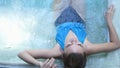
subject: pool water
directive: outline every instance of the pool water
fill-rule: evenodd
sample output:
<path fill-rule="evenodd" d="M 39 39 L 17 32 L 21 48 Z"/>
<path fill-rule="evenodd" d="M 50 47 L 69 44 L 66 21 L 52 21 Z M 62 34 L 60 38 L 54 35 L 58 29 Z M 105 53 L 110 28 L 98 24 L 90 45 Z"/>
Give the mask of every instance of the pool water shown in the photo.
<path fill-rule="evenodd" d="M 44 48 L 52 48 L 54 46 L 55 42 L 54 37 L 55 39 L 55 33 L 56 33 L 54 25 L 53 13 L 54 13 L 52 7 L 52 0 L 28 0 L 0 0 L 0 6 L 1 10 L 0 11 L 0 58 L 0 62 L 8 62 L 12 63 L 13 61 L 17 61 L 14 63 L 21 62 L 21 61 L 17 56 L 18 52 L 19 52 L 26 49 L 30 49 L 35 48 L 33 49 Z"/>
<path fill-rule="evenodd" d="M 53 6 L 54 0 L 0 0 L 0 9 L 1 7 L 0 14 L 0 62 L 9 63 L 25 63 L 17 57 L 17 54 L 21 51 L 28 49 L 41 49 L 52 48 L 55 44 L 55 37 L 56 31 L 54 26 L 54 22 L 56 18 L 54 18 L 55 10 L 54 12 Z M 86 0 L 86 10 L 85 15 L 87 31 L 89 40 L 94 43 L 101 43 L 108 42 L 109 40 L 108 30 L 106 22 L 104 17 L 104 13 L 106 10 L 108 5 L 108 1 L 106 0 Z M 115 52 L 107 53 L 103 53 L 95 55 L 90 56 L 88 57 L 88 61 L 86 67 L 87 68 L 119 68 L 120 66 L 120 51 L 113 51 Z M 64 1 L 68 2 L 66 0 Z"/>

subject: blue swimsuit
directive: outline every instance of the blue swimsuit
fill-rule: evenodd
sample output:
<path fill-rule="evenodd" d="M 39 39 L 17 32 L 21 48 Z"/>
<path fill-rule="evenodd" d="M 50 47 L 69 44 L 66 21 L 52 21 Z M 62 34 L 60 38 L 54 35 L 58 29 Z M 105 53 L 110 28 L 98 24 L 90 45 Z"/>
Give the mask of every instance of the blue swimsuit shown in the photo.
<path fill-rule="evenodd" d="M 72 30 L 72 32 L 74 32 L 78 39 L 81 43 L 84 43 L 84 41 L 86 37 L 86 33 L 85 28 L 83 23 L 71 22 L 67 22 L 62 24 L 61 23 L 58 27 L 57 25 L 57 30 L 56 39 L 57 43 L 61 46 L 62 50 L 64 50 L 65 40 L 67 35 L 70 30 Z"/>
<path fill-rule="evenodd" d="M 55 22 L 55 25 L 57 28 L 56 40 L 59 45 L 61 46 L 62 50 L 64 50 L 65 40 L 67 35 L 70 30 L 75 33 L 75 34 L 80 42 L 83 43 L 84 43 L 85 38 L 86 38 L 85 23 L 84 21 L 74 9 L 70 6 L 63 11 L 62 12 L 60 16 L 59 16 Z"/>

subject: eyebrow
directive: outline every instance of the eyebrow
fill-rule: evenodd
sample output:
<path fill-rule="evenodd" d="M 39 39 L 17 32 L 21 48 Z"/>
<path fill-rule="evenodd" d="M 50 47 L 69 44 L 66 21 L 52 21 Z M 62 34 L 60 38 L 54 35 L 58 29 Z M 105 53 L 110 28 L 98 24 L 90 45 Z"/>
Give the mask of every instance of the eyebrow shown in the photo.
<path fill-rule="evenodd" d="M 78 45 L 82 47 L 84 47 L 80 44 L 76 44 Z"/>
<path fill-rule="evenodd" d="M 67 44 L 66 48 L 70 47 L 72 44 Z M 77 44 L 78 46 L 83 47 L 81 44 Z"/>
<path fill-rule="evenodd" d="M 66 48 L 70 47 L 72 44 L 67 44 Z"/>

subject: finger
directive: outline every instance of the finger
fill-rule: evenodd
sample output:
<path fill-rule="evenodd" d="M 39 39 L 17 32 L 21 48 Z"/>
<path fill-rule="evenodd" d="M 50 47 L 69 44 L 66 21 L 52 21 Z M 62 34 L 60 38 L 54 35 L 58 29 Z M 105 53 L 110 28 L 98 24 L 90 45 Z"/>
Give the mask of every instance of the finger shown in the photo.
<path fill-rule="evenodd" d="M 43 62 L 43 67 L 47 65 L 46 64 L 50 61 L 49 60 L 48 58 L 47 60 L 45 60 L 44 64 Z"/>
<path fill-rule="evenodd" d="M 111 6 L 111 11 L 115 10 L 114 9 L 114 6 L 112 4 Z"/>
<path fill-rule="evenodd" d="M 112 6 L 110 6 L 108 10 L 108 12 L 111 12 L 112 10 Z"/>
<path fill-rule="evenodd" d="M 113 8 L 115 6 L 111 5 L 110 8 Z"/>
<path fill-rule="evenodd" d="M 112 5 L 111 5 L 108 10 L 107 13 L 113 14 L 115 10 L 114 6 Z"/>
<path fill-rule="evenodd" d="M 50 65 L 53 66 L 55 61 L 55 59 L 53 57 L 50 62 Z"/>
<path fill-rule="evenodd" d="M 114 12 L 115 10 L 114 5 L 111 5 L 111 12 Z"/>
<path fill-rule="evenodd" d="M 113 17 L 115 10 L 115 9 L 113 5 L 110 12 Z"/>
<path fill-rule="evenodd" d="M 49 59 L 46 59 L 48 60 L 45 60 L 44 64 L 45 62 L 45 64 L 48 63 Z"/>
<path fill-rule="evenodd" d="M 114 5 L 110 5 L 108 9 L 108 13 L 109 12 L 112 10 L 113 6 Z"/>
<path fill-rule="evenodd" d="M 112 12 L 111 11 L 111 6 L 107 9 L 106 13 Z"/>
<path fill-rule="evenodd" d="M 54 64 L 55 59 L 51 58 L 47 64 L 47 66 L 52 67 Z"/>
<path fill-rule="evenodd" d="M 113 9 L 112 10 L 114 14 L 115 11 L 115 7 L 113 5 Z"/>

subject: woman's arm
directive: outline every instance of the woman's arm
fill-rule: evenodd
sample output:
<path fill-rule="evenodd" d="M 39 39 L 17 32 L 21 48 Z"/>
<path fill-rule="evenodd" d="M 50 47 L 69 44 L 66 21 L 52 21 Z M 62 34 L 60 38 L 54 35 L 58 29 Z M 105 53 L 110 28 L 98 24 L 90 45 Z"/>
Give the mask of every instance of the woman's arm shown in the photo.
<path fill-rule="evenodd" d="M 114 28 L 112 20 L 114 15 L 115 9 L 113 5 L 112 5 L 106 13 L 106 15 L 105 15 L 108 26 L 110 34 L 110 41 L 112 42 L 119 43 L 119 39 L 116 31 L 115 32 L 115 28 Z"/>
<path fill-rule="evenodd" d="M 45 50 L 26 50 L 22 52 L 21 52 L 17 55 L 23 60 L 28 63 L 38 66 L 42 65 L 42 62 L 39 61 L 34 58 L 48 58 L 57 57 L 61 55 L 62 53 L 58 44 L 52 49 L 48 50 L 47 49 Z"/>
<path fill-rule="evenodd" d="M 102 52 L 107 52 L 120 48 L 120 42 L 117 34 L 113 25 L 112 21 L 115 9 L 113 5 L 111 6 L 110 7 L 107 11 L 105 16 L 108 26 L 110 34 L 110 42 L 109 43 L 97 44 L 93 44 L 88 41 L 86 41 L 86 45 L 88 45 L 87 48 L 87 54 L 92 54 Z"/>

